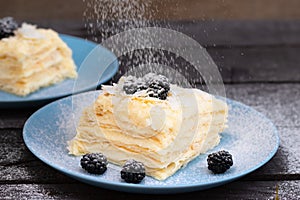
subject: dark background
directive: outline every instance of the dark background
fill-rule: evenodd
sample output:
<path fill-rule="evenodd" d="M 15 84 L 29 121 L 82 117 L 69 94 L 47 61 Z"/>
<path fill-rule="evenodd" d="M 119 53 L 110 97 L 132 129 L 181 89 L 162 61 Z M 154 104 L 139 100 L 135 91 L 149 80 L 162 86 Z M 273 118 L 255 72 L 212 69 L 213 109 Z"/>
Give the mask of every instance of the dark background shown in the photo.
<path fill-rule="evenodd" d="M 281 20 L 291 20 L 300 19 L 300 14 L 299 10 L 300 6 L 300 1 L 296 0 L 213 0 L 151 0 L 150 10 L 157 10 L 154 19 L 190 20 L 193 19 L 197 20 L 202 19 L 210 19 L 259 20 L 272 20 L 276 19 Z M 22 20 L 81 20 L 84 12 L 86 3 L 93 0 L 86 0 L 86 2 L 82 0 L 30 0 L 0 0 L 0 17 L 10 15 Z"/>
<path fill-rule="evenodd" d="M 201 45 L 205 46 L 212 57 L 222 71 L 221 72 L 225 83 L 250 82 L 296 82 L 300 81 L 300 58 L 297 53 L 300 52 L 300 1 L 295 0 L 186 0 L 151 0 L 144 17 L 145 20 L 156 21 L 171 24 L 171 28 L 178 30 L 197 40 Z M 95 35 L 88 32 L 86 28 L 86 18 L 83 13 L 87 10 L 87 3 L 98 1 L 96 0 L 54 0 L 50 1 L 46 0 L 12 0 L 8 1 L 0 0 L 0 17 L 9 16 L 13 16 L 20 22 L 25 21 L 35 23 L 43 27 L 50 27 L 60 32 L 95 40 Z M 104 20 L 112 20 L 116 18 L 112 13 Z"/>

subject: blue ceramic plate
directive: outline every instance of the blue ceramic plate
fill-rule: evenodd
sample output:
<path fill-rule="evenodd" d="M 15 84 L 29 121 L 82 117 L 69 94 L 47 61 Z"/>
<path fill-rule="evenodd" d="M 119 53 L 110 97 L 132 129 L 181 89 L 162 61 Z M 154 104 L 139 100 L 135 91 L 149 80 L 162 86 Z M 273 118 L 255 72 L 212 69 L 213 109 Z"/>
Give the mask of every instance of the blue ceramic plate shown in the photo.
<path fill-rule="evenodd" d="M 100 79 L 95 82 L 90 82 L 82 83 L 82 86 L 78 86 L 76 91 L 74 91 L 75 79 L 69 79 L 55 85 L 41 89 L 25 97 L 21 97 L 1 91 L 0 92 L 0 108 L 14 108 L 25 107 L 38 106 L 47 103 L 52 100 L 62 97 L 67 96 L 73 93 L 77 93 L 90 90 L 95 88 L 102 83 L 107 81 L 117 72 L 118 68 L 118 62 L 116 57 L 114 54 L 103 47 L 92 42 L 79 38 L 71 36 L 65 35 L 60 35 L 63 41 L 72 49 L 73 53 L 73 58 L 77 67 L 78 71 L 82 65 L 88 62 L 92 62 L 96 65 L 89 67 L 89 73 L 94 73 L 105 69 Z M 97 65 L 97 59 L 104 59 L 113 60 L 115 61 L 106 66 L 105 63 Z M 79 75 L 78 80 L 83 81 L 85 76 L 88 76 L 87 71 L 83 70 Z M 94 54 L 90 53 L 94 50 Z"/>
<path fill-rule="evenodd" d="M 185 168 L 180 169 L 176 174 L 163 181 L 159 181 L 147 176 L 140 184 L 129 184 L 120 180 L 120 167 L 110 164 L 104 175 L 91 175 L 80 168 L 80 157 L 70 156 L 67 150 L 67 142 L 74 137 L 76 133 L 75 128 L 82 110 L 93 102 L 97 96 L 102 91 L 94 91 L 80 94 L 64 98 L 54 102 L 42 108 L 32 115 L 27 121 L 24 127 L 23 134 L 24 141 L 32 153 L 45 163 L 61 172 L 78 180 L 92 185 L 119 191 L 142 193 L 173 193 L 186 192 L 205 189 L 218 186 L 234 180 L 251 172 L 259 168 L 271 159 L 277 150 L 279 145 L 279 139 L 277 131 L 272 122 L 263 115 L 252 108 L 238 102 L 231 100 L 227 100 L 230 107 L 228 127 L 222 134 L 222 138 L 220 144 L 211 151 L 199 156 L 188 164 Z M 233 155 L 234 163 L 233 167 L 223 174 L 215 175 L 210 172 L 207 168 L 206 160 L 208 153 L 223 149 L 227 150 Z"/>

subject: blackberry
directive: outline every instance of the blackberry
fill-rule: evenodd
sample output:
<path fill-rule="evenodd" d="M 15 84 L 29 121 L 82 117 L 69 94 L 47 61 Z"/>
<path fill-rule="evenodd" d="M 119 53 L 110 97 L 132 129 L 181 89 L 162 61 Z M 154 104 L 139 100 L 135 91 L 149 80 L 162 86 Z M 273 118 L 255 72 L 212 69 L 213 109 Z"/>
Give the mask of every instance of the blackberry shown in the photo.
<path fill-rule="evenodd" d="M 14 35 L 14 31 L 18 28 L 18 25 L 16 21 L 11 17 L 7 17 L 0 19 L 0 39 L 9 37 Z"/>
<path fill-rule="evenodd" d="M 125 180 L 125 182 L 130 183 L 139 183 L 144 179 L 145 175 L 145 168 L 143 163 L 133 160 L 128 160 L 123 167 L 120 173 L 121 173 L 121 178 Z"/>
<path fill-rule="evenodd" d="M 153 73 L 150 73 L 146 75 L 143 78 L 143 79 L 146 83 L 146 84 L 150 86 L 152 84 L 156 84 L 161 86 L 169 90 L 170 88 L 170 84 L 168 78 L 162 75 L 157 75 Z"/>
<path fill-rule="evenodd" d="M 223 173 L 227 170 L 233 165 L 233 161 L 232 156 L 228 151 L 223 150 L 215 153 L 209 154 L 207 160 L 208 165 L 208 169 L 212 171 L 213 173 L 218 174 Z"/>
<path fill-rule="evenodd" d="M 88 172 L 92 174 L 103 174 L 107 169 L 107 163 L 108 165 L 107 159 L 103 154 L 99 153 L 89 153 L 91 154 L 87 154 L 82 157 L 80 163 L 82 168 L 86 170 Z"/>
<path fill-rule="evenodd" d="M 140 80 L 136 82 L 137 89 L 137 93 L 139 91 L 146 90 L 148 87 L 148 85 L 144 82 Z"/>
<path fill-rule="evenodd" d="M 136 78 L 132 76 L 128 76 L 125 81 L 123 85 L 123 90 L 124 90 L 126 94 L 135 94 L 133 93 L 137 92 L 138 89 L 137 84 L 137 78 Z"/>
<path fill-rule="evenodd" d="M 149 85 L 148 94 L 151 97 L 158 98 L 162 100 L 165 100 L 166 99 L 168 95 L 169 89 L 164 87 L 161 85 L 157 83 L 151 83 L 153 84 Z"/>
<path fill-rule="evenodd" d="M 161 75 L 156 75 L 152 73 L 145 75 L 144 79 L 149 88 L 148 91 L 149 96 L 151 97 L 158 98 L 162 100 L 164 100 L 167 98 L 169 90 L 170 90 L 170 84 L 168 80 L 165 76 Z"/>
<path fill-rule="evenodd" d="M 147 90 L 148 95 L 151 97 L 158 98 L 162 100 L 164 100 L 167 98 L 169 90 L 170 90 L 170 84 L 168 80 L 165 76 L 161 75 L 157 75 L 153 73 L 150 73 L 141 78 L 136 78 L 132 76 L 128 76 L 125 81 L 123 86 L 123 90 L 128 94 L 133 94 L 139 91 L 146 90 Z"/>

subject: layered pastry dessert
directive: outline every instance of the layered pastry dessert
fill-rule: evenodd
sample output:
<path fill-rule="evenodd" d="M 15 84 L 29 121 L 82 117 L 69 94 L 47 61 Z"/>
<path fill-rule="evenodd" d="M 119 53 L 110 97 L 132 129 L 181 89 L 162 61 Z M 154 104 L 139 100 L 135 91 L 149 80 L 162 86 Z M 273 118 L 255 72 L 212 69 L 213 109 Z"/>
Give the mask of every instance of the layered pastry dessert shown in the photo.
<path fill-rule="evenodd" d="M 161 75 L 149 74 L 141 78 L 129 76 L 121 78 L 118 83 L 111 86 L 103 86 L 103 91 L 92 105 L 84 109 L 77 127 L 77 134 L 68 144 L 69 153 L 77 156 L 89 153 L 96 153 L 100 152 L 106 155 L 110 162 L 119 165 L 123 165 L 127 160 L 132 159 L 144 163 L 146 170 L 146 174 L 159 180 L 163 180 L 169 177 L 196 157 L 219 144 L 220 140 L 220 134 L 226 127 L 228 108 L 226 103 L 203 91 L 196 89 L 189 89 L 170 84 L 167 78 Z"/>
<path fill-rule="evenodd" d="M 76 67 L 72 58 L 72 51 L 61 39 L 56 32 L 50 29 L 42 29 L 32 25 L 23 23 L 20 28 L 12 18 L 5 18 L 0 20 L 0 90 L 1 90 L 21 96 L 25 96 L 43 87 L 46 87 L 59 82 L 67 78 L 76 78 L 77 76 Z"/>

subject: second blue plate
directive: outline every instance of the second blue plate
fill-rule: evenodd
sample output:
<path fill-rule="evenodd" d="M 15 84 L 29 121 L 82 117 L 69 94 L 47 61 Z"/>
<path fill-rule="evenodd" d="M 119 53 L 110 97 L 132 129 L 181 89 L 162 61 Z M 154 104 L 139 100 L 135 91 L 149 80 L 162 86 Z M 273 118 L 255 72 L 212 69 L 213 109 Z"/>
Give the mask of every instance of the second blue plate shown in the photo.
<path fill-rule="evenodd" d="M 107 81 L 117 72 L 118 68 L 118 62 L 116 56 L 111 52 L 105 48 L 97 44 L 90 41 L 84 39 L 66 35 L 59 35 L 65 43 L 72 49 L 73 54 L 73 58 L 77 67 L 77 70 L 80 71 L 79 76 L 76 81 L 75 79 L 69 79 L 62 82 L 49 87 L 43 88 L 25 97 L 20 97 L 6 92 L 0 91 L 0 108 L 14 108 L 27 107 L 38 106 L 49 102 L 49 101 L 73 94 L 94 89 L 99 85 Z M 103 72 L 97 81 L 87 82 L 85 77 L 90 75 L 86 73 L 96 74 L 103 69 Z M 92 63 L 95 65 L 90 65 L 88 70 L 80 70 L 80 66 Z M 74 89 L 77 80 L 81 81 L 75 90 Z M 101 62 L 101 60 L 108 61 L 110 62 Z"/>

